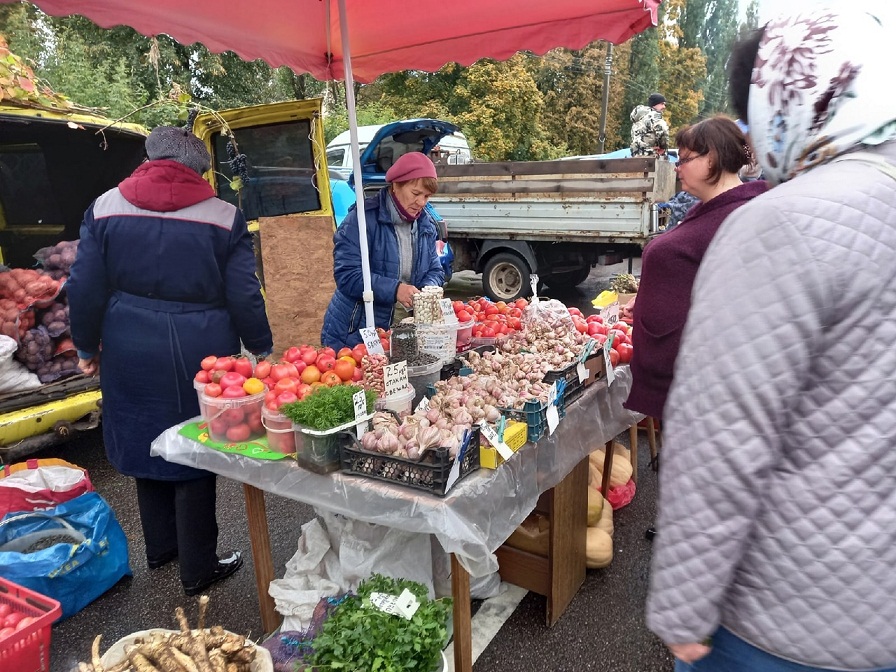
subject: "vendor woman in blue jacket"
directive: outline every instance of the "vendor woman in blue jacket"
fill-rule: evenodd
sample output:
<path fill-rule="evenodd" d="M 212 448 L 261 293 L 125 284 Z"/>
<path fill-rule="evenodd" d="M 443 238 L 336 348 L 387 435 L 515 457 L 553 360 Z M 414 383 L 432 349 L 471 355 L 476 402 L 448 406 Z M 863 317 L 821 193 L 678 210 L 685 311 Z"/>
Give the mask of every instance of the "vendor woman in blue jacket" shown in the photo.
<path fill-rule="evenodd" d="M 158 127 L 146 139 L 147 160 L 115 188 L 98 197 L 84 215 L 78 251 L 67 285 L 71 330 L 84 374 L 98 374 L 102 362 L 103 434 L 107 456 L 118 472 L 134 478 L 148 566 L 154 570 L 179 557 L 179 570 L 185 594 L 194 596 L 238 569 L 242 561 L 238 552 L 217 556 L 216 474 L 174 463 L 149 453 L 153 440 L 170 427 L 200 414 L 193 379 L 203 357 L 239 354 L 241 346 L 258 355 L 270 354 L 273 343 L 255 266 L 252 242 L 241 210 L 219 199 L 201 175 L 211 168 L 210 156 L 203 143 L 184 128 Z"/>
<path fill-rule="evenodd" d="M 375 326 L 387 329 L 391 326 L 395 304 L 410 308 L 415 294 L 425 286 L 441 286 L 444 282 L 444 273 L 436 252 L 437 227 L 424 207 L 438 186 L 435 166 L 424 153 L 411 152 L 401 156 L 386 172 L 387 187 L 365 201 L 365 207 L 371 280 L 374 302 Z M 335 348 L 351 347 L 361 342 L 360 327 L 366 327 L 357 210 L 353 207 L 334 236 L 334 274 L 336 289 L 325 314 L 321 336 L 321 344 Z"/>

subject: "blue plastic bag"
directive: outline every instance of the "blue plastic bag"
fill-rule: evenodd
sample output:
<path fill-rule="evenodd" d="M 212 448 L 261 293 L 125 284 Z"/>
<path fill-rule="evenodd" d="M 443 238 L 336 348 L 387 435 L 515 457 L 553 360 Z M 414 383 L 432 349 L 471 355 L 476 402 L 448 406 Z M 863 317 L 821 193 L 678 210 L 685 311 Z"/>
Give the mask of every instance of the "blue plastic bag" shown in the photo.
<path fill-rule="evenodd" d="M 123 577 L 131 575 L 126 537 L 110 506 L 97 492 L 89 492 L 50 509 L 6 515 L 0 523 L 0 576 L 15 583 L 59 601 L 63 610 L 62 619 L 75 614 L 110 588 Z"/>

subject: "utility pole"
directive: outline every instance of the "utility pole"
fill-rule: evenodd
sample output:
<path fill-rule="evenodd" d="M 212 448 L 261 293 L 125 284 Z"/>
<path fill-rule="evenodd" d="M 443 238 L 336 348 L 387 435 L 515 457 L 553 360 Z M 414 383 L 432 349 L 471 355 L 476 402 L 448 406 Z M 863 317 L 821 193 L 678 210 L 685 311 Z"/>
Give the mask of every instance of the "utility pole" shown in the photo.
<path fill-rule="evenodd" d="M 599 133 L 599 140 L 598 153 L 605 153 L 606 130 L 606 126 L 608 110 L 610 77 L 612 68 L 613 50 L 613 44 L 608 41 L 605 62 L 602 96 L 602 109 Z"/>

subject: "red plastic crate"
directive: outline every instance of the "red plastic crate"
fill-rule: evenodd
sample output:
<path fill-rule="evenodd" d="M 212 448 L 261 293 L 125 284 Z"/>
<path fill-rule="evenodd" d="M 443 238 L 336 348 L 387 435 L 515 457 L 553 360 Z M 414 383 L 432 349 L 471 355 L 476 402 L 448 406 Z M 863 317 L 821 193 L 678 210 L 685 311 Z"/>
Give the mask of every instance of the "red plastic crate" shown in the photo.
<path fill-rule="evenodd" d="M 0 640 L 0 670 L 20 672 L 50 672 L 50 647 L 51 625 L 61 615 L 62 610 L 59 602 L 0 577 L 0 605 L 8 605 L 14 613 L 20 613 L 27 617 L 36 617 L 35 621 Z"/>

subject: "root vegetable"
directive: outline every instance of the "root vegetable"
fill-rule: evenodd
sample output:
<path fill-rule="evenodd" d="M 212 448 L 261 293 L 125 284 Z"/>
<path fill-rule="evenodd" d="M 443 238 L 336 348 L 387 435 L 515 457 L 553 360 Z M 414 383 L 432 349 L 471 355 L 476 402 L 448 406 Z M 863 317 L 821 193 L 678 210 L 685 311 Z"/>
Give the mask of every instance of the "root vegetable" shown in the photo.
<path fill-rule="evenodd" d="M 97 635 L 93 641 L 91 649 L 91 656 L 92 666 L 95 672 L 104 672 L 104 668 L 101 662 L 101 658 L 99 650 L 102 635 Z"/>
<path fill-rule="evenodd" d="M 186 616 L 182 607 L 177 607 L 175 611 L 175 616 L 182 632 L 185 636 L 185 645 L 182 649 L 193 659 L 199 672 L 213 672 L 209 659 L 208 652 L 205 645 L 204 637 L 198 637 L 193 635 L 189 626 Z"/>
<path fill-rule="evenodd" d="M 136 672 L 162 672 L 149 661 L 144 655 L 139 652 L 138 647 L 134 646 L 126 647 L 126 654 Z"/>

